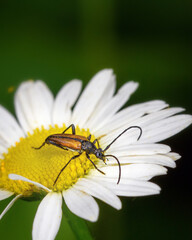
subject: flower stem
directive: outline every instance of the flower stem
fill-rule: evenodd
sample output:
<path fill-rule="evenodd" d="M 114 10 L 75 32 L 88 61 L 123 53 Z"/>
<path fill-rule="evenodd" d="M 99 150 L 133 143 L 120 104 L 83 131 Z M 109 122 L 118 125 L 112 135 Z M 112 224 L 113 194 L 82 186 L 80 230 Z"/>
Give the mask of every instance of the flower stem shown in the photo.
<path fill-rule="evenodd" d="M 65 203 L 63 205 L 63 213 L 69 224 L 72 230 L 76 237 L 76 239 L 81 240 L 93 240 L 93 237 L 92 237 L 87 225 L 85 221 L 85 220 L 82 219 L 73 214 L 67 207 Z"/>

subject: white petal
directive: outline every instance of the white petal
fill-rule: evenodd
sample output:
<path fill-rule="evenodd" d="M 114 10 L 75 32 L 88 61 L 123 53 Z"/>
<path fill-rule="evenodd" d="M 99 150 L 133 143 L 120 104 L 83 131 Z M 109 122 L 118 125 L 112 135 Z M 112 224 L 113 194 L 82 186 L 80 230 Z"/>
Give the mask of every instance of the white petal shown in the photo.
<path fill-rule="evenodd" d="M 58 126 L 62 126 L 64 122 L 67 126 L 68 125 L 71 117 L 71 109 L 78 97 L 81 90 L 82 84 L 83 83 L 79 80 L 73 80 L 68 83 L 64 85 L 58 93 L 55 100 L 53 108 L 53 122 L 54 124 L 58 124 Z"/>
<path fill-rule="evenodd" d="M 171 117 L 168 117 L 184 110 L 183 108 L 168 108 L 170 109 L 166 109 L 156 112 L 150 114 L 142 117 L 128 124 L 131 124 L 129 125 L 123 126 L 114 131 L 113 131 L 106 136 L 101 139 L 101 144 L 107 145 L 110 142 L 116 137 L 124 130 L 128 127 L 133 126 L 140 126 L 142 129 L 142 135 L 138 142 L 138 139 L 137 141 L 139 134 L 138 129 L 131 129 L 124 134 L 115 142 L 113 146 L 118 146 L 127 145 L 132 143 L 136 143 L 138 144 L 141 142 L 150 143 L 155 142 L 151 136 L 150 136 L 150 140 L 147 133 L 150 131 L 150 135 L 157 135 L 156 132 L 158 133 L 159 139 L 163 140 L 165 138 L 161 138 L 161 135 L 158 130 L 160 125 L 165 127 L 165 129 L 167 125 L 171 130 L 175 126 L 171 124 L 175 121 L 170 120 L 173 119 L 171 118 L 176 119 L 181 116 L 186 116 L 184 115 L 179 115 Z M 181 121 L 181 126 L 178 121 L 176 125 L 179 125 L 182 129 L 188 125 L 184 125 L 183 126 Z M 185 120 L 189 126 L 191 120 L 186 118 Z M 169 133 L 169 130 L 165 132 Z M 163 129 L 160 130 L 161 131 L 163 131 Z M 175 133 L 173 134 L 176 134 L 176 130 Z M 185 117 L 180 117 L 183 118 Z"/>
<path fill-rule="evenodd" d="M 90 128 L 92 124 L 92 123 L 94 120 L 103 109 L 104 108 L 106 107 L 106 103 L 109 103 L 112 99 L 113 96 L 115 92 L 116 86 L 116 78 L 114 74 L 111 78 L 109 83 L 105 91 L 105 94 L 103 94 L 94 110 L 94 111 L 91 115 L 89 119 L 86 123 L 85 126 L 88 128 Z M 92 130 L 94 130 L 93 128 Z"/>
<path fill-rule="evenodd" d="M 110 133 L 114 131 L 114 130 L 118 130 L 120 127 L 125 126 L 124 128 L 127 128 L 127 126 L 135 125 L 134 122 L 137 118 L 138 119 L 143 116 L 151 113 L 156 112 L 168 106 L 165 102 L 158 100 L 153 100 L 155 101 L 151 101 L 133 105 L 123 109 L 113 116 L 111 118 L 105 125 L 95 132 L 96 136 L 100 136 L 101 135 Z"/>
<path fill-rule="evenodd" d="M 119 160 L 121 164 L 128 164 L 133 163 L 138 164 L 136 163 L 149 164 L 157 164 L 163 166 L 174 168 L 176 167 L 176 165 L 174 161 L 169 156 L 157 154 L 156 155 L 136 156 L 128 156 L 119 157 L 117 154 L 116 156 Z M 109 157 L 109 161 L 107 162 L 109 166 L 112 165 L 117 164 L 117 163 L 114 158 Z"/>
<path fill-rule="evenodd" d="M 110 154 L 120 156 L 129 155 L 127 156 L 136 155 L 146 155 L 163 154 L 167 154 L 172 149 L 168 146 L 163 144 L 138 144 L 136 145 L 131 145 L 115 147 L 113 146 L 107 150 L 106 154 Z"/>
<path fill-rule="evenodd" d="M 43 126 L 47 129 L 51 123 L 52 125 L 51 118 L 51 114 L 53 103 L 53 96 L 52 94 L 46 85 L 42 81 L 38 81 L 34 82 L 32 81 L 29 81 L 22 83 L 19 87 L 15 95 L 15 105 L 16 113 L 20 123 L 26 132 L 31 132 L 36 128 L 41 128 L 39 127 Z"/>
<path fill-rule="evenodd" d="M 175 161 L 181 158 L 181 156 L 177 153 L 171 152 L 167 154 L 170 158 L 172 158 L 173 161 Z"/>
<path fill-rule="evenodd" d="M 86 122 L 94 111 L 94 110 L 99 102 L 102 98 L 105 93 L 106 90 L 110 83 L 113 78 L 113 71 L 109 69 L 105 69 L 96 74 L 91 80 L 88 84 L 83 92 L 74 108 L 71 122 L 80 126 L 78 127 L 84 127 Z"/>
<path fill-rule="evenodd" d="M 62 195 L 59 193 L 50 193 L 46 195 L 46 196 L 41 202 L 39 206 L 34 220 L 32 233 L 33 239 L 34 240 L 54 240 L 56 236 L 60 226 L 60 224 L 62 217 Z"/>
<path fill-rule="evenodd" d="M 32 184 L 36 185 L 38 187 L 43 189 L 48 192 L 50 192 L 52 191 L 43 185 L 37 182 L 35 182 L 31 180 L 20 175 L 14 174 L 9 174 L 9 178 L 12 180 L 20 180 L 25 181 Z"/>
<path fill-rule="evenodd" d="M 122 178 L 137 179 L 144 180 L 148 180 L 155 176 L 167 174 L 167 169 L 161 166 L 153 164 L 130 164 L 128 165 L 121 165 L 121 176 Z M 101 168 L 104 173 L 106 178 L 114 178 L 117 180 L 119 176 L 119 170 L 118 166 L 115 166 L 103 165 L 103 167 Z M 90 175 L 97 176 L 101 176 L 102 174 L 95 169 L 94 169 L 90 171 Z"/>
<path fill-rule="evenodd" d="M 175 115 L 176 114 L 184 111 L 186 109 L 178 107 L 173 107 L 175 108 L 167 108 L 162 110 L 145 116 L 141 118 L 136 121 L 136 124 L 138 124 L 142 126 L 142 127 L 147 126 L 158 121 L 168 118 L 171 116 Z"/>
<path fill-rule="evenodd" d="M 15 143 L 22 137 L 24 137 L 24 134 L 22 130 L 19 126 L 16 120 L 13 115 L 0 105 L 0 137 L 2 146 L 6 148 L 16 144 Z"/>
<path fill-rule="evenodd" d="M 80 179 L 74 186 L 74 188 L 78 189 L 99 199 L 110 205 L 115 208 L 119 210 L 120 208 L 121 210 L 121 202 L 119 198 L 112 192 L 106 188 L 105 187 L 104 188 L 102 184 L 103 183 L 99 184 L 93 181 L 86 179 Z"/>
<path fill-rule="evenodd" d="M 188 126 L 192 123 L 192 116 L 190 115 L 179 115 L 171 117 L 165 119 L 152 124 L 145 127 L 143 131 L 144 132 L 142 137 L 140 141 L 143 142 L 158 142 L 168 138 L 178 133 Z"/>
<path fill-rule="evenodd" d="M 157 185 L 153 183 L 145 181 L 128 179 L 124 179 L 122 178 L 119 184 L 116 184 L 115 180 L 113 179 L 101 177 L 102 178 L 94 178 L 94 181 L 96 181 L 104 186 L 105 186 L 115 193 L 116 195 L 123 196 L 129 196 L 133 197 L 140 196 L 144 196 L 156 194 L 159 194 L 160 190 L 160 187 Z"/>
<path fill-rule="evenodd" d="M 89 195 L 82 191 L 80 191 L 71 187 L 71 188 L 65 191 L 63 191 L 63 196 L 66 203 L 66 204 L 70 210 L 72 212 L 78 216 L 82 218 L 90 221 L 93 222 L 97 221 L 99 213 L 99 208 L 96 202 L 93 198 L 93 197 Z"/>
<path fill-rule="evenodd" d="M 0 189 L 0 201 L 5 199 L 8 198 L 14 194 L 14 193 L 6 190 Z"/>
<path fill-rule="evenodd" d="M 92 121 L 89 126 L 92 130 L 93 128 L 93 133 L 103 126 L 104 124 L 108 122 L 115 113 L 127 102 L 133 92 L 137 89 L 138 85 L 138 83 L 133 82 L 129 82 L 125 84 L 118 90 L 118 91 L 116 95 L 108 102 L 107 102 L 97 115 L 98 116 L 94 116 L 94 120 L 93 118 Z"/>
<path fill-rule="evenodd" d="M 22 195 L 20 195 L 22 194 L 18 195 L 13 199 L 12 200 L 7 206 L 1 214 L 0 217 L 0 221 L 2 218 L 6 213 L 13 205 Z"/>

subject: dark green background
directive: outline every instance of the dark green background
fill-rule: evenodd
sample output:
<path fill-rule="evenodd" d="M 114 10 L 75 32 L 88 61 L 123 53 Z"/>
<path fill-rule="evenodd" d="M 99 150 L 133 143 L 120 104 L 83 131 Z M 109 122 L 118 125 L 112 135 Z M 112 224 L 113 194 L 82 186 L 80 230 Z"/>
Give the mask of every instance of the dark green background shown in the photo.
<path fill-rule="evenodd" d="M 165 0 L 157 1 L 150 1 L 102 0 L 97 1 L 83 0 L 63 1 L 59 0 L 55 1 L 28 1 L 0 0 L 0 79 L 1 83 L 0 92 L 0 102 L 13 112 L 13 93 L 8 93 L 8 88 L 12 86 L 16 87 L 25 79 L 41 79 L 45 81 L 55 94 L 64 83 L 74 78 L 82 79 L 85 85 L 96 72 L 104 68 L 113 68 L 117 76 L 117 83 L 118 87 L 128 80 L 134 80 L 140 82 L 140 88 L 132 98 L 129 104 L 155 99 L 162 99 L 169 102 L 171 106 L 182 106 L 186 108 L 188 113 L 192 113 L 191 97 L 192 81 L 191 59 L 192 53 L 192 1 Z M 153 179 L 162 187 L 161 195 L 157 196 L 138 198 L 122 198 L 124 208 L 119 212 L 100 202 L 100 216 L 98 222 L 89 225 L 96 239 L 163 240 L 170 240 L 191 239 L 192 214 L 191 177 L 192 166 L 191 161 L 191 128 L 164 142 L 171 145 L 173 151 L 179 152 L 183 157 L 178 161 L 177 169 L 170 170 L 168 175 Z M 29 203 L 19 200 L 0 222 L 0 239 L 31 239 L 32 224 L 39 202 Z M 75 239 L 63 218 L 60 230 L 56 239 Z M 4 209 L 10 200 L 0 202 L 0 211 Z"/>

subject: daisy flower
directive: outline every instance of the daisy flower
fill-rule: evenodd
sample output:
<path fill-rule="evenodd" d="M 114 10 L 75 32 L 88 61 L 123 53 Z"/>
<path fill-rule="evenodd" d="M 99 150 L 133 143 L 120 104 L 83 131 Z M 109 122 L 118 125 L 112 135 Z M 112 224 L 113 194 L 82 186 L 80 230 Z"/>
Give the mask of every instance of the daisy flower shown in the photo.
<path fill-rule="evenodd" d="M 14 196 L 0 216 L 0 220 L 4 215 L 19 198 L 30 200 L 40 198 L 42 200 L 37 210 L 33 225 L 32 235 L 34 240 L 41 239 L 54 239 L 58 231 L 62 216 L 62 198 L 70 211 L 82 218 L 93 222 L 98 219 L 99 208 L 95 198 L 99 199 L 119 210 L 122 206 L 118 196 L 132 197 L 159 194 L 161 188 L 150 181 L 153 177 L 167 173 L 166 167 L 175 168 L 175 160 L 181 158 L 177 153 L 171 152 L 170 147 L 159 142 L 176 134 L 192 123 L 192 115 L 178 114 L 185 110 L 179 107 L 169 108 L 166 102 L 159 100 L 155 100 L 133 105 L 120 110 L 137 88 L 138 84 L 132 81 L 125 83 L 115 95 L 116 80 L 112 70 L 107 69 L 101 71 L 94 76 L 79 97 L 82 85 L 81 80 L 73 80 L 63 86 L 55 98 L 44 82 L 40 81 L 27 81 L 22 83 L 16 92 L 14 101 L 17 120 L 11 113 L 1 106 L 0 107 L 0 200 Z M 113 155 L 119 160 L 121 167 L 121 178 L 118 185 L 117 181 L 119 176 L 119 167 L 116 159 L 109 156 L 106 164 L 94 155 L 90 154 L 91 162 L 84 152 L 77 158 L 71 161 L 60 175 L 55 184 L 55 180 L 62 169 L 77 152 L 70 150 L 66 151 L 51 144 L 45 144 L 42 148 L 38 149 L 49 135 L 61 133 L 71 124 L 75 126 L 76 134 L 87 138 L 91 134 L 91 142 L 97 139 L 102 149 L 109 145 L 118 135 L 131 126 L 136 126 L 120 136 L 106 151 L 105 155 Z M 93 165 L 91 161 L 104 173 L 99 172 Z M 142 136 L 138 139 L 140 132 L 138 128 L 142 129 Z M 71 134 L 71 128 L 66 133 Z"/>

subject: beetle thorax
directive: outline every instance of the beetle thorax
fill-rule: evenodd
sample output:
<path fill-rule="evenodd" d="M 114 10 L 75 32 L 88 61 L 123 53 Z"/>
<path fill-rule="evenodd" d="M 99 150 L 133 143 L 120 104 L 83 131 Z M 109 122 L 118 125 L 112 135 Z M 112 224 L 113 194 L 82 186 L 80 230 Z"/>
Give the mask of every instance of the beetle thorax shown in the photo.
<path fill-rule="evenodd" d="M 88 154 L 94 154 L 95 150 L 97 149 L 95 145 L 91 142 L 87 141 L 82 141 L 82 145 L 81 146 L 82 150 L 86 152 Z"/>

